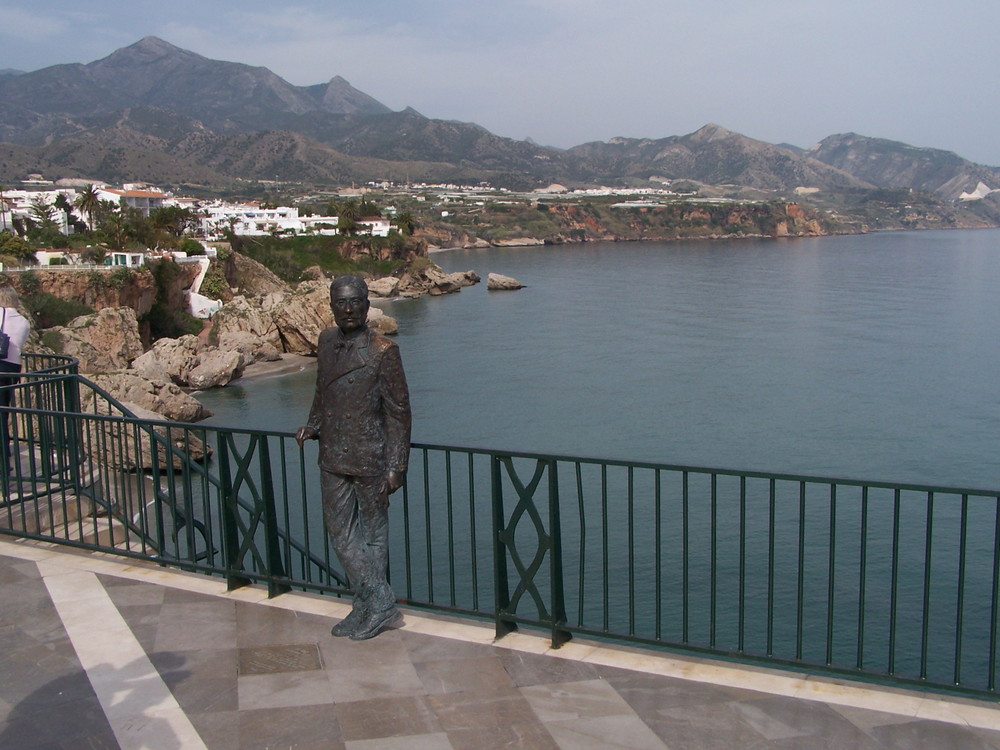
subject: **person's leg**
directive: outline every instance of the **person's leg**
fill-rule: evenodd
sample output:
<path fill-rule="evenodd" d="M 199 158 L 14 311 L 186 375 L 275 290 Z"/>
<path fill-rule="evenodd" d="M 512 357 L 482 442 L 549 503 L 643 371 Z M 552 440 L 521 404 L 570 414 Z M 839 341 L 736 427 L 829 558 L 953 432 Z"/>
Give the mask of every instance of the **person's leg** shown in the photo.
<path fill-rule="evenodd" d="M 21 366 L 16 364 L 0 360 L 0 407 L 9 407 L 13 402 L 13 390 L 11 386 L 17 383 L 19 379 L 17 375 L 21 370 Z M 11 475 L 11 459 L 12 451 L 10 429 L 10 414 L 5 410 L 0 410 L 0 441 L 3 445 L 2 462 L 2 476 L 5 486 Z"/>
<path fill-rule="evenodd" d="M 386 628 L 398 623 L 402 618 L 396 606 L 394 594 L 387 580 L 388 564 L 388 506 L 384 479 L 380 477 L 356 478 L 355 487 L 357 493 L 360 516 L 360 530 L 367 559 L 365 577 L 362 581 L 361 596 L 369 613 L 365 620 L 351 635 L 351 639 L 360 640 L 373 637 Z"/>
<path fill-rule="evenodd" d="M 348 584 L 354 592 L 352 610 L 347 618 L 334 626 L 331 632 L 336 636 L 348 636 L 367 617 L 367 607 L 362 595 L 363 583 L 367 576 L 368 558 L 365 552 L 360 523 L 359 509 L 354 478 L 321 471 L 321 487 L 325 525 L 334 550 L 348 579 Z"/>

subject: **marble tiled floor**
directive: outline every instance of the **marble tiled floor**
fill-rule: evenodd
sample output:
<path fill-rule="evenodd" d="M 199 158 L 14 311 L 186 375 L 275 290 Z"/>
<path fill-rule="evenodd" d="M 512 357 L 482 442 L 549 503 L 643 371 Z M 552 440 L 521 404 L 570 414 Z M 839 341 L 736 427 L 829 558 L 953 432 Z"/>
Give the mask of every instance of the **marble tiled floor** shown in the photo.
<path fill-rule="evenodd" d="M 891 690 L 575 641 L 553 652 L 543 637 L 515 633 L 494 644 L 491 627 L 406 611 L 406 624 L 365 643 L 330 637 L 328 628 L 348 611 L 341 601 L 292 593 L 270 600 L 256 587 L 227 593 L 221 581 L 48 546 L 0 539 L 0 747 L 4 750 L 209 749 L 486 750 L 490 748 L 572 749 L 609 748 L 690 750 L 732 748 L 1000 750 L 1000 709 L 995 704 Z"/>

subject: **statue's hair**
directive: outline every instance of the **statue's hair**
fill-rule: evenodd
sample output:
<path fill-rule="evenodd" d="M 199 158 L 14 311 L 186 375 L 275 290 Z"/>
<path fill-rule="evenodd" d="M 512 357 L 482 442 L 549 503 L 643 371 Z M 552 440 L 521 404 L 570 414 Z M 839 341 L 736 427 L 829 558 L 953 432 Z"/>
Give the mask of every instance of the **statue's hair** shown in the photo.
<path fill-rule="evenodd" d="M 17 308 L 19 304 L 19 298 L 17 293 L 13 286 L 5 285 L 0 287 L 0 307 L 13 308 Z"/>
<path fill-rule="evenodd" d="M 368 287 L 364 279 L 353 275 L 346 275 L 335 278 L 331 284 L 330 291 L 331 300 L 333 298 L 335 290 L 344 287 L 349 287 L 360 293 L 363 297 L 367 298 L 369 293 Z"/>

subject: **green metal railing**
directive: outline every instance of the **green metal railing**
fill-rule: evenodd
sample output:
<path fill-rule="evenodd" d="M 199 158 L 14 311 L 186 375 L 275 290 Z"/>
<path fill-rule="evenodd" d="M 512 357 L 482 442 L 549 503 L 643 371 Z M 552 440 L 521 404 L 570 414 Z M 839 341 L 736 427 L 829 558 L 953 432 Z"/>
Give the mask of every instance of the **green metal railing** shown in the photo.
<path fill-rule="evenodd" d="M 555 646 L 577 634 L 789 668 L 992 697 L 996 695 L 1000 590 L 1000 491 L 897 484 L 414 444 L 406 485 L 391 501 L 390 571 L 397 596 L 407 604 L 492 620 L 499 636 L 520 626 L 545 629 Z M 289 433 L 140 420 L 69 368 L 26 373 L 10 413 L 17 491 L 0 508 L 0 532 L 115 552 L 227 578 L 232 587 L 254 581 L 266 585 L 273 596 L 292 588 L 341 595 L 347 593 L 323 528 L 314 442 L 301 450 Z"/>

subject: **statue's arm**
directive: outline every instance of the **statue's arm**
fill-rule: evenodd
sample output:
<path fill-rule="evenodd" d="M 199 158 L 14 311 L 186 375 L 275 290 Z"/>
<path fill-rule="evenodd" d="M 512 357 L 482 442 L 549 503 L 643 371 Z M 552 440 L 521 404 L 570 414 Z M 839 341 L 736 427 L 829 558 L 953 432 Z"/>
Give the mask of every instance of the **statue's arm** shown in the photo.
<path fill-rule="evenodd" d="M 385 353 L 381 366 L 383 402 L 385 417 L 387 461 L 387 487 L 390 494 L 403 485 L 408 464 L 411 435 L 411 413 L 408 389 L 399 351 L 397 346 L 391 346 Z"/>
<path fill-rule="evenodd" d="M 298 444 L 301 448 L 306 440 L 317 439 L 320 434 L 320 426 L 322 422 L 322 400 L 320 386 L 321 380 L 321 369 L 318 365 L 317 372 L 317 383 L 312 403 L 306 425 L 302 426 L 297 430 L 295 438 Z M 324 347 L 324 334 L 321 333 L 318 347 Z"/>

